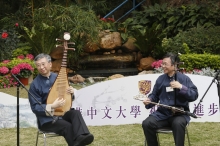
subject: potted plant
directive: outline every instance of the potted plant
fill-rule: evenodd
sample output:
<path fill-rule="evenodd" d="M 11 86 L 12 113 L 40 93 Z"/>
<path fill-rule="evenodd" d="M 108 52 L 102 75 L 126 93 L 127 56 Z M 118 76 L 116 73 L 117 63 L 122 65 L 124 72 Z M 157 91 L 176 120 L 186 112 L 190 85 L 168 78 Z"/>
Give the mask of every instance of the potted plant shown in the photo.
<path fill-rule="evenodd" d="M 31 75 L 33 74 L 34 67 L 33 69 L 30 64 L 26 63 L 21 63 L 11 69 L 11 74 L 12 72 L 15 76 L 16 75 L 21 78 L 27 78 Z"/>
<path fill-rule="evenodd" d="M 31 54 L 22 55 L 24 54 L 20 55 L 19 55 L 11 60 L 5 60 L 1 62 L 0 63 L 0 81 L 1 83 L 0 88 L 7 88 L 12 87 L 17 85 L 17 81 L 11 76 L 11 73 L 17 76 L 24 85 L 28 85 L 32 80 L 33 76 L 32 75 L 36 72 L 36 68 L 34 62 L 33 63 L 34 56 Z"/>

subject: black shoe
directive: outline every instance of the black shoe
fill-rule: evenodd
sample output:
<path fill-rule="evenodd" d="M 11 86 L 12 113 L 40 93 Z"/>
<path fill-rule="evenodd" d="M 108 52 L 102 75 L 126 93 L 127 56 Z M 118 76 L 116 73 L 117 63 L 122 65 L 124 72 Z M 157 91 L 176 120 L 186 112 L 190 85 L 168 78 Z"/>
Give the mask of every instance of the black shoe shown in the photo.
<path fill-rule="evenodd" d="M 94 139 L 94 136 L 92 134 L 88 134 L 86 135 L 82 135 L 78 136 L 76 140 L 75 141 L 73 146 L 84 146 L 92 143 Z"/>

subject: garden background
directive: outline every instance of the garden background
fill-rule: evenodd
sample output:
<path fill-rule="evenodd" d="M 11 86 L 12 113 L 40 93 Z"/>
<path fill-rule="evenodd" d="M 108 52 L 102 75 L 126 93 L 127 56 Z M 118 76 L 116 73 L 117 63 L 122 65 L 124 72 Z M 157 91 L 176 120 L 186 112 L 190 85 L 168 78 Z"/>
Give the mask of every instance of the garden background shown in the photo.
<path fill-rule="evenodd" d="M 159 63 L 163 55 L 167 52 L 181 53 L 180 57 L 184 64 L 180 67 L 184 68 L 184 72 L 209 76 L 214 76 L 219 69 L 220 63 L 219 49 L 220 39 L 219 41 L 220 29 L 220 2 L 216 0 L 197 0 L 193 1 L 183 0 L 178 1 L 158 0 L 148 0 L 129 15 L 128 14 L 123 20 L 117 21 L 133 4 L 131 0 L 122 8 L 114 13 L 111 17 L 103 18 L 107 13 L 123 2 L 123 0 L 106 1 L 104 0 L 74 0 L 76 1 L 67 0 L 63 1 L 59 0 L 47 0 L 43 1 L 39 0 L 13 0 L 11 1 L 1 1 L 0 26 L 0 85 L 1 91 L 10 94 L 15 94 L 17 83 L 11 75 L 13 73 L 20 77 L 35 77 L 37 72 L 33 60 L 34 56 L 40 53 L 46 53 L 51 54 L 55 48 L 56 43 L 55 38 L 62 38 L 64 32 L 68 31 L 71 35 L 71 41 L 75 43 L 74 48 L 77 50 L 68 53 L 68 68 L 74 71 L 90 68 L 88 64 L 83 64 L 80 60 L 86 56 L 91 59 L 93 55 L 103 55 L 106 51 L 100 44 L 100 34 L 103 32 L 111 33 L 118 32 L 120 33 L 121 44 L 113 48 L 107 48 L 107 51 L 112 50 L 119 52 L 118 50 L 122 50 L 122 54 L 137 54 L 137 59 L 132 60 L 132 65 L 140 71 L 151 70 L 155 72 L 161 72 Z M 218 123 L 202 123 L 196 124 L 192 123 L 189 129 L 192 134 L 194 145 L 219 145 L 218 138 L 214 135 L 218 131 L 213 131 L 218 125 Z M 132 130 L 139 129 L 136 134 L 137 145 L 141 145 L 142 141 L 142 133 L 139 125 L 128 125 Z M 136 46 L 134 50 L 128 52 L 123 45 L 129 40 L 133 40 L 132 43 Z M 152 58 L 150 68 L 145 68 L 142 61 L 146 58 Z M 15 129 L 4 129 L 2 134 L 9 138 Z M 118 142 L 112 145 L 129 145 L 128 139 L 125 138 Z M 90 127 L 94 133 L 101 133 L 102 127 Z M 207 135 L 202 134 L 197 125 L 202 127 Z M 123 130 L 124 126 L 120 126 L 123 132 L 132 133 L 131 131 Z M 1 145 L 10 145 L 8 142 L 4 141 Z M 32 128 L 30 133 L 34 133 L 37 130 Z M 30 139 L 36 135 L 28 138 L 24 138 L 24 144 L 26 144 L 25 139 Z M 102 143 L 101 137 L 96 141 Z M 103 127 L 106 130 L 110 127 Z M 14 140 L 15 136 L 10 137 Z M 114 131 L 112 135 L 118 132 Z M 114 141 L 113 137 L 110 141 Z M 104 145 L 111 145 L 107 143 Z"/>

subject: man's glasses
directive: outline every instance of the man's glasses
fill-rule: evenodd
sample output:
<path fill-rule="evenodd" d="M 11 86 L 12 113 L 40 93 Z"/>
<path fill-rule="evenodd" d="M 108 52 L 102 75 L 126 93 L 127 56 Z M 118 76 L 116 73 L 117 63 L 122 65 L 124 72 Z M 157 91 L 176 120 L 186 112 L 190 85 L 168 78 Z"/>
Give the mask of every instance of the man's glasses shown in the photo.
<path fill-rule="evenodd" d="M 167 63 L 162 63 L 161 66 L 171 66 L 171 64 Z"/>

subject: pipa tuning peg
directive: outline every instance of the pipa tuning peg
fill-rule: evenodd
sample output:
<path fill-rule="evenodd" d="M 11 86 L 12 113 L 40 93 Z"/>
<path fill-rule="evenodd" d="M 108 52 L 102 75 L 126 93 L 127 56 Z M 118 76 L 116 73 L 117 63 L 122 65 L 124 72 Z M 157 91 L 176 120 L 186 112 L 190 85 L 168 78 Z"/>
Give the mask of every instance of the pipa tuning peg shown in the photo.
<path fill-rule="evenodd" d="M 61 45 L 56 45 L 56 49 L 58 47 L 64 47 Z"/>
<path fill-rule="evenodd" d="M 65 32 L 63 37 L 65 41 L 66 40 L 67 41 L 68 39 L 69 41 L 71 37 L 70 34 L 71 33 Z"/>
<path fill-rule="evenodd" d="M 56 42 L 57 41 L 63 42 L 64 40 L 56 38 Z"/>

